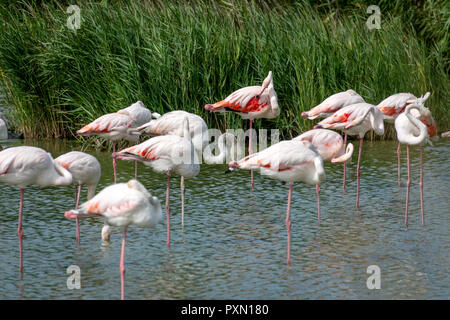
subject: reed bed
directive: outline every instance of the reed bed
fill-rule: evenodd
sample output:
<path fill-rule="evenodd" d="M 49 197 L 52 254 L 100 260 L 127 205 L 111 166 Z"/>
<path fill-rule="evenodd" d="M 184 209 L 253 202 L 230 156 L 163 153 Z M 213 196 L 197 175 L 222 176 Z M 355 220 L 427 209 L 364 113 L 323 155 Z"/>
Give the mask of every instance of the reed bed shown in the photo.
<path fill-rule="evenodd" d="M 419 96 L 430 90 L 432 94 L 427 103 L 438 123 L 439 131 L 449 130 L 450 116 L 448 108 L 450 82 L 446 67 L 448 62 L 442 45 L 432 45 L 418 36 L 413 26 L 399 16 L 383 15 L 380 30 L 370 30 L 365 26 L 368 16 L 365 5 L 340 15 L 325 14 L 307 4 L 298 2 L 277 4 L 252 1 L 201 1 L 179 2 L 145 1 L 78 2 L 81 12 L 81 25 L 79 30 L 68 30 L 66 5 L 57 2 L 0 4 L 0 75 L 6 103 L 11 106 L 9 118 L 16 130 L 24 133 L 26 137 L 74 137 L 78 128 L 107 112 L 113 112 L 141 99 L 150 110 L 160 113 L 181 109 L 198 114 L 212 127 L 221 129 L 242 127 L 248 125 L 234 114 L 220 115 L 208 113 L 203 107 L 206 103 L 218 101 L 242 86 L 260 84 L 270 69 L 274 74 L 274 81 L 282 114 L 274 120 L 257 120 L 256 127 L 279 128 L 283 138 L 290 138 L 312 127 L 314 122 L 301 118 L 301 112 L 311 108 L 333 93 L 352 88 L 374 105 L 395 92 L 411 92 Z M 393 130 L 389 126 L 385 138 L 393 137 Z"/>

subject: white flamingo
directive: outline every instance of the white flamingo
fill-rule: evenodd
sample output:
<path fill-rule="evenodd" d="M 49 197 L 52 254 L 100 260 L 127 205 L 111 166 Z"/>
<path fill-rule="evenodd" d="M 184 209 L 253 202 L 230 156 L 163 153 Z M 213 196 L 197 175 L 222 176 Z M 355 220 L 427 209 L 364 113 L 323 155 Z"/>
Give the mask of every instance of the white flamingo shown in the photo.
<path fill-rule="evenodd" d="M 397 117 L 395 121 L 395 127 L 399 143 L 406 144 L 407 154 L 407 162 L 408 174 L 405 211 L 405 225 L 408 226 L 408 213 L 409 193 L 411 181 L 409 147 L 411 145 L 420 145 L 420 190 L 421 212 L 422 225 L 424 225 L 423 187 L 423 144 L 427 142 L 431 145 L 430 136 L 436 132 L 433 118 L 428 108 L 424 107 L 422 103 L 414 103 L 407 106 L 404 112 Z M 434 127 L 434 129 L 429 130 Z"/>
<path fill-rule="evenodd" d="M 198 115 L 181 110 L 176 110 L 164 114 L 161 116 L 137 128 L 135 133 L 142 134 L 148 134 L 152 136 L 165 135 L 178 135 L 183 133 L 180 129 L 183 125 L 184 119 L 188 117 L 189 125 L 189 130 L 192 142 L 197 153 L 198 158 L 203 160 L 208 164 L 223 164 L 226 158 L 230 153 L 231 148 L 225 141 L 229 142 L 232 136 L 233 135 L 225 133 L 219 137 L 217 141 L 218 141 L 219 154 L 215 156 L 211 154 L 211 150 L 208 147 L 210 136 L 209 138 L 208 128 L 205 121 Z"/>
<path fill-rule="evenodd" d="M 142 101 L 138 101 L 127 107 L 118 111 L 116 113 L 126 115 L 134 120 L 133 127 L 139 127 L 149 122 L 153 118 L 159 118 L 160 114 L 156 113 L 152 113 L 149 109 L 145 107 L 144 103 Z M 137 179 L 137 161 L 135 161 L 135 179 Z M 129 132 L 132 134 L 134 133 Z"/>
<path fill-rule="evenodd" d="M 77 185 L 75 186 L 76 192 L 76 200 L 75 209 L 78 209 L 82 185 L 86 183 L 88 190 L 87 199 L 89 200 L 94 197 L 96 188 L 101 176 L 101 166 L 98 160 L 93 156 L 83 152 L 75 151 L 71 151 L 56 158 L 55 161 L 67 170 L 72 174 L 72 181 Z M 76 218 L 76 233 L 77 245 L 80 241 L 79 220 Z"/>
<path fill-rule="evenodd" d="M 418 103 L 419 99 L 414 95 L 410 93 L 398 93 L 388 97 L 382 101 L 376 107 L 382 112 L 384 120 L 385 121 L 393 124 L 395 120 L 406 108 L 409 104 Z M 401 145 L 398 141 L 397 153 L 398 167 L 398 184 L 400 187 L 401 181 L 400 157 L 401 151 Z M 427 92 L 421 99 L 423 104 L 427 100 L 431 93 Z"/>
<path fill-rule="evenodd" d="M 72 183 L 72 175 L 55 161 L 50 154 L 43 149 L 29 146 L 21 146 L 8 148 L 0 152 L 0 182 L 19 187 L 20 189 L 20 198 L 18 228 L 20 258 L 19 267 L 21 275 L 23 271 L 22 239 L 23 237 L 22 223 L 23 201 L 25 188 L 30 185 L 37 185 L 41 187 L 69 185 Z"/>
<path fill-rule="evenodd" d="M 361 103 L 365 102 L 363 98 L 357 93 L 354 90 L 350 89 L 346 91 L 334 94 L 327 98 L 317 106 L 306 112 L 302 112 L 301 116 L 310 120 L 318 118 L 325 118 L 331 115 L 342 108 L 352 104 Z M 346 187 L 346 164 L 344 161 L 343 172 L 343 186 L 344 192 Z M 347 139 L 347 134 L 344 134 L 344 138 L 343 145 L 345 149 Z"/>
<path fill-rule="evenodd" d="M 290 264 L 290 212 L 293 184 L 295 182 L 303 182 L 309 184 L 315 185 L 319 184 L 325 180 L 325 173 L 321 156 L 313 145 L 307 141 L 288 140 L 290 141 L 282 141 L 271 146 L 257 153 L 252 154 L 238 161 L 233 161 L 229 163 L 230 170 L 237 169 L 245 169 L 250 170 L 255 169 L 259 169 L 261 174 L 279 180 L 289 182 L 289 191 L 286 218 L 287 236 L 287 263 Z"/>
<path fill-rule="evenodd" d="M 331 116 L 318 123 L 314 128 L 328 128 L 341 130 L 348 135 L 358 135 L 360 139 L 359 151 L 358 153 L 357 176 L 357 188 L 356 207 L 359 208 L 359 193 L 360 165 L 362 145 L 364 136 L 367 131 L 372 130 L 377 134 L 380 135 L 384 134 L 384 126 L 382 113 L 373 105 L 366 103 L 359 103 L 347 106 L 339 110 Z"/>
<path fill-rule="evenodd" d="M 261 86 L 251 86 L 242 88 L 232 93 L 225 99 L 214 104 L 206 104 L 205 109 L 212 112 L 234 112 L 240 115 L 244 119 L 249 119 L 249 154 L 253 153 L 252 144 L 252 139 L 253 133 L 252 126 L 254 119 L 261 118 L 271 119 L 279 116 L 280 112 L 278 104 L 277 97 L 273 84 L 273 76 L 271 70 L 268 75 L 264 80 Z M 251 169 L 251 187 L 254 188 L 253 176 L 253 172 Z"/>
<path fill-rule="evenodd" d="M 178 135 L 168 135 L 158 136 L 147 140 L 142 143 L 122 150 L 113 154 L 113 158 L 125 160 L 139 161 L 150 167 L 157 172 L 163 172 L 167 174 L 166 203 L 167 235 L 167 245 L 170 246 L 170 210 L 169 205 L 170 183 L 170 179 L 172 172 L 182 176 L 181 185 L 182 209 L 182 225 L 184 225 L 184 178 L 191 178 L 196 176 L 200 171 L 200 167 L 197 154 L 191 140 L 191 136 L 189 130 L 189 122 L 187 117 L 186 117 L 181 128 L 183 133 Z"/>
<path fill-rule="evenodd" d="M 108 224 L 114 226 L 123 227 L 123 236 L 120 263 L 121 283 L 121 299 L 124 300 L 125 263 L 124 265 L 126 237 L 128 226 L 132 224 L 143 227 L 152 227 L 161 221 L 162 215 L 160 201 L 149 193 L 141 183 L 136 180 L 131 180 L 127 183 L 122 183 L 111 185 L 104 189 L 93 198 L 81 205 L 79 209 L 70 210 L 64 214 L 67 219 L 94 217 L 99 217 L 103 216 Z"/>
<path fill-rule="evenodd" d="M 334 131 L 326 129 L 312 129 L 292 139 L 292 140 L 307 141 L 311 143 L 318 151 L 324 161 L 329 161 L 333 163 L 346 163 L 350 161 L 354 150 L 353 144 L 349 143 L 345 149 L 343 138 L 341 135 Z M 318 219 L 320 222 L 320 188 L 319 184 L 316 184 L 316 189 L 318 204 Z"/>

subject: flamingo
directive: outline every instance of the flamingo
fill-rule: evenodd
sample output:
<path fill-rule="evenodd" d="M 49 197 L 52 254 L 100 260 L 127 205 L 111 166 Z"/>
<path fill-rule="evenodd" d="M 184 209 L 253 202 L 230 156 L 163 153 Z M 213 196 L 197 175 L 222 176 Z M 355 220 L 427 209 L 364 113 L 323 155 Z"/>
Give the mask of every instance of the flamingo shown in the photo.
<path fill-rule="evenodd" d="M 120 263 L 121 283 L 121 299 L 124 300 L 125 263 L 124 260 L 127 229 L 129 225 L 133 224 L 143 227 L 153 227 L 161 221 L 162 215 L 160 201 L 149 193 L 141 183 L 136 180 L 131 180 L 127 183 L 114 184 L 107 187 L 90 200 L 82 204 L 79 209 L 76 209 L 65 212 L 65 218 L 70 219 L 93 217 L 104 217 L 108 224 L 115 226 L 123 227 L 123 234 Z"/>
<path fill-rule="evenodd" d="M 24 192 L 26 187 L 33 184 L 41 187 L 52 186 L 60 186 L 69 185 L 73 182 L 71 173 L 61 166 L 52 158 L 51 154 L 40 148 L 28 146 L 21 146 L 8 148 L 0 152 L 0 182 L 20 187 L 20 202 L 19 209 L 18 230 L 20 257 L 19 268 L 21 275 L 23 271 L 22 237 L 23 239 L 22 221 Z"/>
<path fill-rule="evenodd" d="M 361 153 L 363 140 L 365 133 L 370 130 L 374 130 L 376 134 L 380 135 L 384 134 L 384 126 L 382 113 L 374 105 L 366 103 L 359 103 L 351 105 L 342 108 L 331 116 L 326 118 L 317 124 L 314 128 L 329 128 L 341 130 L 345 133 L 351 135 L 359 135 L 360 140 L 357 169 L 357 188 L 356 207 L 359 208 L 359 190 L 360 168 Z"/>
<path fill-rule="evenodd" d="M 419 102 L 410 104 L 406 107 L 405 111 L 396 118 L 394 123 L 399 143 L 406 144 L 407 154 L 407 162 L 408 174 L 405 211 L 405 225 L 408 226 L 408 210 L 409 194 L 411 179 L 410 168 L 409 145 L 420 145 L 420 189 L 421 215 L 422 225 L 424 225 L 423 187 L 423 144 L 427 142 L 431 144 L 430 138 L 436 134 L 436 128 L 434 120 L 429 109 Z"/>
<path fill-rule="evenodd" d="M 116 142 L 118 140 L 124 139 L 133 142 L 139 142 L 139 135 L 132 133 L 135 126 L 135 120 L 126 114 L 114 113 L 109 113 L 98 118 L 77 131 L 77 135 L 86 136 L 97 135 L 113 142 L 113 153 L 115 152 Z M 116 167 L 116 163 L 115 158 L 113 158 L 114 182 L 115 184 L 117 182 Z"/>
<path fill-rule="evenodd" d="M 144 163 L 144 165 L 149 166 L 156 172 L 163 172 L 167 174 L 166 201 L 167 237 L 167 246 L 170 247 L 170 210 L 169 206 L 170 184 L 170 177 L 173 172 L 183 177 L 181 186 L 182 202 L 182 225 L 184 225 L 184 178 L 191 178 L 196 176 L 200 171 L 200 167 L 197 154 L 193 145 L 189 129 L 189 121 L 187 117 L 183 120 L 182 134 L 176 135 L 168 135 L 158 136 L 147 140 L 142 143 L 122 150 L 113 154 L 113 158 L 121 160 L 136 160 Z"/>
<path fill-rule="evenodd" d="M 410 93 L 398 93 L 388 97 L 379 103 L 377 107 L 383 114 L 384 121 L 388 122 L 393 124 L 395 120 L 401 113 L 405 111 L 406 107 L 410 104 L 418 102 L 419 100 L 417 97 Z M 397 153 L 398 167 L 398 186 L 400 186 L 401 182 L 400 156 L 401 152 L 401 145 L 398 141 Z M 431 93 L 427 92 L 424 96 L 421 97 L 423 103 L 427 100 Z"/>
<path fill-rule="evenodd" d="M 101 166 L 98 160 L 92 155 L 83 152 L 75 151 L 71 151 L 56 158 L 55 161 L 71 173 L 73 182 L 77 184 L 76 189 L 76 200 L 75 209 L 78 209 L 82 185 L 86 183 L 88 190 L 87 199 L 89 200 L 94 197 L 96 188 L 101 176 Z M 76 234 L 77 244 L 81 243 L 80 242 L 79 221 L 77 217 L 76 222 Z"/>
<path fill-rule="evenodd" d="M 225 99 L 214 104 L 206 104 L 205 109 L 212 112 L 236 112 L 244 119 L 249 119 L 249 146 L 248 150 L 250 155 L 252 152 L 252 126 L 254 119 L 261 118 L 271 119 L 279 116 L 280 112 L 277 99 L 277 96 L 273 86 L 273 78 L 272 71 L 269 71 L 268 75 L 264 80 L 261 86 L 251 86 L 242 88 L 232 93 Z M 251 169 L 251 187 L 254 188 L 253 173 Z"/>
<path fill-rule="evenodd" d="M 183 125 L 183 121 L 187 116 L 189 123 L 189 130 L 192 142 L 197 153 L 199 159 L 204 159 L 205 163 L 210 164 L 223 164 L 226 157 L 230 152 L 230 147 L 225 145 L 225 139 L 232 139 L 232 135 L 228 133 L 225 133 L 220 136 L 217 141 L 218 142 L 219 154 L 215 156 L 212 155 L 208 147 L 209 141 L 209 137 L 208 128 L 205 121 L 198 115 L 181 110 L 176 110 L 164 114 L 161 116 L 135 129 L 137 134 L 148 134 L 152 136 L 165 135 L 175 135 L 184 134 L 179 130 Z"/>
<path fill-rule="evenodd" d="M 2 112 L 0 112 L 0 140 L 7 140 L 8 138 L 8 127 L 7 122 Z"/>
<path fill-rule="evenodd" d="M 142 101 L 138 101 L 127 107 L 116 112 L 119 114 L 127 115 L 133 119 L 135 127 L 139 127 L 149 122 L 153 118 L 159 118 L 161 115 L 157 113 L 153 113 L 147 108 L 145 106 Z M 137 179 L 137 161 L 135 161 L 135 179 Z"/>
<path fill-rule="evenodd" d="M 302 112 L 301 116 L 308 119 L 312 120 L 318 118 L 325 118 L 331 115 L 340 109 L 346 106 L 358 103 L 365 103 L 364 99 L 357 93 L 354 90 L 350 89 L 349 90 L 342 92 L 337 93 L 327 98 L 317 106 L 306 112 Z M 346 164 L 344 161 L 343 174 L 343 186 L 344 192 L 346 187 Z M 344 134 L 344 140 L 343 145 L 345 149 L 347 139 L 347 134 Z"/>
<path fill-rule="evenodd" d="M 325 173 L 322 158 L 315 147 L 309 141 L 288 140 L 290 141 L 282 141 L 271 146 L 257 153 L 252 154 L 238 161 L 233 161 L 229 163 L 229 170 L 240 169 L 260 169 L 260 173 L 269 177 L 290 183 L 286 216 L 287 238 L 287 263 L 290 264 L 290 212 L 293 184 L 295 182 L 303 182 L 309 184 L 315 185 L 319 184 L 325 180 Z"/>
<path fill-rule="evenodd" d="M 341 135 L 334 131 L 326 129 L 314 129 L 306 132 L 292 139 L 292 140 L 307 141 L 313 145 L 321 156 L 324 161 L 329 161 L 333 163 L 345 163 L 350 161 L 354 150 L 353 144 L 349 143 L 345 149 L 343 138 Z M 316 184 L 316 189 L 318 204 L 318 220 L 320 223 L 320 188 L 319 184 Z"/>

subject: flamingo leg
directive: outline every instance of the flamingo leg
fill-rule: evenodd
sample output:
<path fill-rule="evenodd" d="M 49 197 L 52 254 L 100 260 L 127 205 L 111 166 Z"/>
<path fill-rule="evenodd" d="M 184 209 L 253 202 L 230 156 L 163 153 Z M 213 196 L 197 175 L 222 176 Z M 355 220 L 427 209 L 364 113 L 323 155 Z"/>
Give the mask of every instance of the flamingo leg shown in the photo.
<path fill-rule="evenodd" d="M 124 262 L 125 258 L 125 247 L 126 241 L 127 227 L 124 227 L 123 234 L 122 244 L 121 253 L 120 263 L 121 283 L 121 300 L 124 300 L 124 291 L 125 273 L 125 266 Z"/>
<path fill-rule="evenodd" d="M 169 171 L 167 171 L 167 178 L 166 197 L 166 202 L 165 206 L 166 210 L 167 231 L 167 247 L 170 247 L 170 210 L 169 206 L 170 188 L 170 180 L 171 172 Z"/>
<path fill-rule="evenodd" d="M 291 238 L 290 231 L 291 224 L 290 219 L 290 213 L 291 201 L 292 195 L 293 185 L 292 182 L 289 186 L 288 202 L 287 207 L 286 218 L 285 223 L 286 221 L 287 235 L 287 264 L 290 265 L 290 236 Z"/>
<path fill-rule="evenodd" d="M 80 243 L 80 238 L 79 223 L 79 219 L 77 216 L 76 221 L 76 237 L 77 245 L 81 244 Z M 78 209 L 80 197 L 82 184 L 79 184 L 77 190 L 77 196 L 76 200 L 75 209 Z"/>
<path fill-rule="evenodd" d="M 317 196 L 318 210 L 318 220 L 320 224 L 320 188 L 319 184 L 316 184 L 316 192 Z"/>
<path fill-rule="evenodd" d="M 113 165 L 114 177 L 114 181 L 115 185 L 117 183 L 116 172 L 116 160 L 113 156 Z M 113 142 L 113 153 L 115 153 L 116 142 Z"/>
<path fill-rule="evenodd" d="M 345 193 L 346 187 L 346 164 L 344 161 L 343 168 L 343 189 Z M 344 136 L 344 150 L 346 149 L 347 135 L 346 133 Z"/>
<path fill-rule="evenodd" d="M 408 211 L 409 195 L 411 178 L 410 175 L 410 158 L 409 145 L 406 146 L 407 154 L 407 166 L 408 174 L 407 187 L 406 196 L 405 215 L 405 225 L 408 226 Z"/>
<path fill-rule="evenodd" d="M 397 154 L 398 166 L 398 185 L 400 188 L 401 184 L 401 161 L 400 163 L 401 147 L 400 142 L 398 142 Z"/>
<path fill-rule="evenodd" d="M 420 192 L 421 210 L 421 215 L 422 225 L 423 227 L 425 222 L 424 219 L 424 213 L 423 194 L 423 147 L 421 144 L 420 149 L 420 183 L 419 181 L 420 188 Z"/>
<path fill-rule="evenodd" d="M 249 138 L 249 147 L 248 149 L 249 155 L 253 153 L 252 150 L 252 135 L 253 137 L 252 131 L 252 127 L 253 121 L 251 118 L 249 121 L 249 133 L 250 131 Z M 254 174 L 252 168 L 251 171 L 251 187 L 253 191 L 254 185 Z"/>
<path fill-rule="evenodd" d="M 22 241 L 23 237 L 22 222 L 23 206 L 24 192 L 24 188 L 20 188 L 20 201 L 19 210 L 18 227 L 17 231 L 19 239 L 19 270 L 22 275 L 23 272 L 23 250 Z"/>
<path fill-rule="evenodd" d="M 359 208 L 359 195 L 360 177 L 360 168 L 361 154 L 362 150 L 363 138 L 360 138 L 359 152 L 358 155 L 357 172 L 357 191 L 356 208 L 360 209 Z"/>
<path fill-rule="evenodd" d="M 135 164 L 135 179 L 137 180 L 138 165 L 138 161 L 136 159 Z"/>
<path fill-rule="evenodd" d="M 185 189 L 184 180 L 184 176 L 181 176 L 180 182 L 181 200 L 182 204 L 181 205 L 181 223 L 183 229 L 184 227 L 184 207 Z"/>

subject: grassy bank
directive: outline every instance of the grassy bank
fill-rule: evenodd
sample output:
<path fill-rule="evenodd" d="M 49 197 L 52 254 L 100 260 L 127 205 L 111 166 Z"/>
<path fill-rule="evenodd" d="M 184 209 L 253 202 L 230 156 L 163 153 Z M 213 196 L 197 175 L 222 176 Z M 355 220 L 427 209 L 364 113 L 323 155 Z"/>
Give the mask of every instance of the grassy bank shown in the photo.
<path fill-rule="evenodd" d="M 182 109 L 202 115 L 210 127 L 221 128 L 242 126 L 242 121 L 234 115 L 210 115 L 202 108 L 207 103 L 218 101 L 241 86 L 259 84 L 270 69 L 274 72 L 274 81 L 282 114 L 277 119 L 258 121 L 256 125 L 281 129 L 286 139 L 312 127 L 313 122 L 300 118 L 301 111 L 307 110 L 335 92 L 353 88 L 369 102 L 375 104 L 395 92 L 410 92 L 419 95 L 431 90 L 432 94 L 427 103 L 438 123 L 439 131 L 450 129 L 450 112 L 447 107 L 450 96 L 450 81 L 446 69 L 445 50 L 439 45 L 431 45 L 416 34 L 414 27 L 399 16 L 383 15 L 380 30 L 369 30 L 364 26 L 368 16 L 365 5 L 336 16 L 322 13 L 306 4 L 286 3 L 278 5 L 238 1 L 174 3 L 134 1 L 104 2 L 81 2 L 81 28 L 75 32 L 66 27 L 66 6 L 54 3 L 37 5 L 0 4 L 0 15 L 4 23 L 0 25 L 0 73 L 8 103 L 13 106 L 10 116 L 14 126 L 28 137 L 71 137 L 79 127 L 99 116 L 141 100 L 153 111 L 161 113 L 176 109 Z"/>

